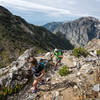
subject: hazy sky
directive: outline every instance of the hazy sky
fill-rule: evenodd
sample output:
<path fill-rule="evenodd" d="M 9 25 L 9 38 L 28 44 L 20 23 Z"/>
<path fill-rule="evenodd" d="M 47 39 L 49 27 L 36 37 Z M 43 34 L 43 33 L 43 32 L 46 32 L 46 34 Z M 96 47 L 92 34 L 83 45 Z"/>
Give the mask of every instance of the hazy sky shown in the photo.
<path fill-rule="evenodd" d="M 85 16 L 92 16 L 100 19 L 100 0 L 0 0 L 0 5 L 1 5 L 7 8 L 14 14 L 22 17 L 29 22 L 36 25 L 42 25 L 49 22 L 56 21 L 64 21 L 73 20 L 80 17 Z"/>

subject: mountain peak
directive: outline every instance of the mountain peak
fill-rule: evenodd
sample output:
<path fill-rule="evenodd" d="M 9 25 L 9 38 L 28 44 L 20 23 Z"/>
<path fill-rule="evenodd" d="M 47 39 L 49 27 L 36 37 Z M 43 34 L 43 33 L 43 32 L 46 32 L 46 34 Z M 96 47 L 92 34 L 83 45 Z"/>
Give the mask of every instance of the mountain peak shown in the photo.
<path fill-rule="evenodd" d="M 99 21 L 97 18 L 90 16 L 86 17 L 82 17 L 74 21 Z"/>
<path fill-rule="evenodd" d="M 10 12 L 5 8 L 1 6 L 0 7 L 0 16 L 9 16 L 13 14 Z"/>
<path fill-rule="evenodd" d="M 64 34 L 66 38 L 66 39 L 70 40 L 71 43 L 76 46 L 82 46 L 86 45 L 89 41 L 95 38 L 100 38 L 99 31 L 100 33 L 100 30 L 95 26 L 100 24 L 100 21 L 94 17 L 82 17 L 78 19 L 70 22 L 65 23 L 59 27 L 57 27 L 54 31 L 55 34 L 60 33 Z"/>

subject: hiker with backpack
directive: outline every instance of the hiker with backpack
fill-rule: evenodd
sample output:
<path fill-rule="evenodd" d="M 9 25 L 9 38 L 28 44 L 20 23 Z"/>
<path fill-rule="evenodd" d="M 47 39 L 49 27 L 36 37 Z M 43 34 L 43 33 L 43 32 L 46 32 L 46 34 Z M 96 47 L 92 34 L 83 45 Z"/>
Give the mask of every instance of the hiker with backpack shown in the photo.
<path fill-rule="evenodd" d="M 60 63 L 63 57 L 63 51 L 59 49 L 56 48 L 54 51 L 54 55 L 53 53 L 52 57 L 56 56 L 56 63 L 54 64 L 55 70 L 56 70 L 58 63 Z"/>
<path fill-rule="evenodd" d="M 44 68 L 39 64 L 38 63 L 36 59 L 37 58 L 31 57 L 32 58 L 28 59 L 28 61 L 30 64 L 28 72 L 31 73 L 31 76 L 32 74 L 34 78 L 33 87 L 31 88 L 32 92 L 32 93 L 36 93 L 37 91 L 37 85 L 42 79 L 45 73 Z M 29 71 L 30 71 L 31 72 L 29 72 Z"/>

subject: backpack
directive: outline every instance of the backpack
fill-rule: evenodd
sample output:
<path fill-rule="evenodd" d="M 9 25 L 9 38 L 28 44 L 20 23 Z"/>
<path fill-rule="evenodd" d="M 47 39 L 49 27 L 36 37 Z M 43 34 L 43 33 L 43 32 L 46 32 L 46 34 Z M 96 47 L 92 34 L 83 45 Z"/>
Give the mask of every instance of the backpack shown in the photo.
<path fill-rule="evenodd" d="M 59 55 L 63 55 L 63 51 L 60 49 L 58 50 L 59 54 Z"/>
<path fill-rule="evenodd" d="M 45 66 L 44 62 L 39 62 L 39 66 L 43 68 L 44 70 Z"/>
<path fill-rule="evenodd" d="M 32 72 L 36 77 L 37 75 L 37 77 L 41 75 L 41 70 L 42 72 L 43 68 L 40 64 L 36 65 L 38 66 L 32 67 Z"/>

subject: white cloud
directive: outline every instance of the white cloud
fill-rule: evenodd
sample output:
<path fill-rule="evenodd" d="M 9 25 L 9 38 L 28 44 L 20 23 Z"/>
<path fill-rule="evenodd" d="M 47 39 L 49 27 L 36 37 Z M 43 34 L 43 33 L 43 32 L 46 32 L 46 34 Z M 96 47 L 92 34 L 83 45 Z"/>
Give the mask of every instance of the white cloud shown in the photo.
<path fill-rule="evenodd" d="M 33 11 L 45 13 L 49 16 L 57 17 L 61 17 L 62 15 L 66 15 L 81 16 L 85 16 L 88 14 L 74 13 L 73 11 L 59 8 L 48 6 L 40 4 L 35 3 L 31 1 L 30 3 L 30 1 L 20 0 L 0 0 L 0 4 L 6 6 L 7 5 L 9 7 L 13 8 L 17 8 L 19 10 L 29 11 Z M 68 3 L 74 5 L 72 4 L 76 4 L 76 2 L 74 1 L 68 1 Z M 60 0 L 59 0 L 60 3 L 62 1 Z M 46 1 L 48 0 L 44 0 Z M 63 1 L 65 0 L 62 0 Z"/>
<path fill-rule="evenodd" d="M 21 10 L 27 10 L 34 11 L 38 11 L 46 13 L 49 13 L 47 12 L 52 13 L 53 12 L 54 14 L 54 12 L 58 14 L 70 14 L 72 13 L 68 10 L 58 8 L 52 7 L 47 6 L 38 4 L 32 2 L 21 0 L 0 0 L 0 4 L 5 5 L 7 5 L 13 8 L 13 7 L 18 9 Z"/>
<path fill-rule="evenodd" d="M 68 1 L 68 4 L 73 5 L 78 4 L 74 1 Z"/>
<path fill-rule="evenodd" d="M 91 16 L 93 15 L 96 16 L 92 13 L 90 13 L 94 11 L 88 12 L 88 10 L 84 7 L 86 6 L 81 5 L 84 3 L 80 4 L 78 4 L 79 2 L 79 0 L 77 0 L 77 3 L 76 0 L 0 0 L 0 3 L 1 5 L 9 7 L 13 9 L 13 8 L 21 11 L 24 11 L 29 12 L 27 11 L 35 12 L 33 11 L 38 12 L 46 13 L 44 14 L 48 16 L 58 17 L 70 15 L 73 16 Z M 84 0 L 85 3 L 86 0 L 85 0 Z M 96 0 L 99 1 L 100 1 L 100 0 Z M 88 5 L 87 7 L 89 8 Z M 87 0 L 88 1 L 90 0 Z"/>

